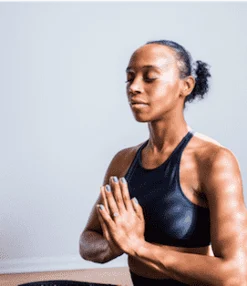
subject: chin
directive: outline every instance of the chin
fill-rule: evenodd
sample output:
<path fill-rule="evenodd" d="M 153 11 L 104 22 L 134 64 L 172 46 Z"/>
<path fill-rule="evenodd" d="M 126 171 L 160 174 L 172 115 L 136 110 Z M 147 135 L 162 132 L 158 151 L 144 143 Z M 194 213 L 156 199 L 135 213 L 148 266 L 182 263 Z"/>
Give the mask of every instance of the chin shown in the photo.
<path fill-rule="evenodd" d="M 146 123 L 144 122 L 149 122 L 149 120 L 140 119 L 136 119 L 137 122 L 141 122 Z"/>
<path fill-rule="evenodd" d="M 134 117 L 137 122 L 149 122 L 153 119 L 151 119 L 146 116 L 139 116 L 136 114 L 134 114 Z"/>

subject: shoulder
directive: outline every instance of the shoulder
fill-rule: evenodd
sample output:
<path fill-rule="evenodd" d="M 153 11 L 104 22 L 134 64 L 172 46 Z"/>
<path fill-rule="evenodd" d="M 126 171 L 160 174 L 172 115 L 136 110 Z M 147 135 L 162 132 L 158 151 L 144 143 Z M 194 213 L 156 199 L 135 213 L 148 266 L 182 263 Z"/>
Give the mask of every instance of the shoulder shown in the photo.
<path fill-rule="evenodd" d="M 125 165 L 129 165 L 129 164 L 134 158 L 138 150 L 144 142 L 140 143 L 140 144 L 133 146 L 122 149 L 115 154 L 112 160 L 112 162 L 116 163 L 117 164 Z"/>
<path fill-rule="evenodd" d="M 103 184 L 107 184 L 111 176 L 116 176 L 119 178 L 124 176 L 131 164 L 138 150 L 144 142 L 140 143 L 140 144 L 122 149 L 115 154 L 110 162 L 106 172 Z"/>
<path fill-rule="evenodd" d="M 204 165 L 209 167 L 222 160 L 225 161 L 226 159 L 229 163 L 232 162 L 232 163 L 236 162 L 236 158 L 233 152 L 229 149 L 214 139 L 201 133 L 197 132 L 196 131 L 193 137 L 194 137 L 194 141 L 192 145 L 193 151 L 193 153 L 198 162 Z"/>
<path fill-rule="evenodd" d="M 240 183 L 241 180 L 240 169 L 237 159 L 235 155 L 232 151 L 221 144 L 217 141 L 203 134 L 199 133 L 194 133 L 194 150 L 193 154 L 198 164 L 200 172 L 201 183 L 202 189 L 213 189 L 213 186 L 220 185 L 222 186 L 224 182 L 228 182 L 230 184 L 235 182 L 235 184 Z"/>

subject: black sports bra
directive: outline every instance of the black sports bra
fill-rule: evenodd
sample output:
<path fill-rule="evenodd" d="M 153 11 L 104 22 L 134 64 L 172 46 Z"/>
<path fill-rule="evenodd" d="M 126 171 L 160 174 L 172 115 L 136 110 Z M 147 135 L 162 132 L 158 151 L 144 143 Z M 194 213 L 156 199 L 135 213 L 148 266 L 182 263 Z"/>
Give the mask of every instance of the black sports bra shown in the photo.
<path fill-rule="evenodd" d="M 148 140 L 139 148 L 125 176 L 127 181 L 131 198 L 136 197 L 143 209 L 145 221 L 145 240 L 149 242 L 154 242 L 167 245 L 182 247 L 200 247 L 210 245 L 210 216 L 208 208 L 202 207 L 193 203 L 186 197 L 181 189 L 179 178 L 179 170 L 181 155 L 184 149 L 195 132 L 189 131 L 180 142 L 166 161 L 155 169 L 146 169 L 142 167 L 141 158 L 141 150 L 147 145 Z"/>

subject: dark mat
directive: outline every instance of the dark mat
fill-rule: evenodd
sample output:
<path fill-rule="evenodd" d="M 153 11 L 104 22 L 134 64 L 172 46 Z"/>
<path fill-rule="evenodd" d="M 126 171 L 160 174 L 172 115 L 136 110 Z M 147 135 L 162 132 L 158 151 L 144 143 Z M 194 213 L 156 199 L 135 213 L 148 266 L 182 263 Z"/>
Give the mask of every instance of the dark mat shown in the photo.
<path fill-rule="evenodd" d="M 49 281 L 43 281 L 31 282 L 23 284 L 19 284 L 18 286 L 104 286 L 118 286 L 115 284 L 106 284 L 87 282 L 83 282 L 67 280 L 51 280 Z"/>

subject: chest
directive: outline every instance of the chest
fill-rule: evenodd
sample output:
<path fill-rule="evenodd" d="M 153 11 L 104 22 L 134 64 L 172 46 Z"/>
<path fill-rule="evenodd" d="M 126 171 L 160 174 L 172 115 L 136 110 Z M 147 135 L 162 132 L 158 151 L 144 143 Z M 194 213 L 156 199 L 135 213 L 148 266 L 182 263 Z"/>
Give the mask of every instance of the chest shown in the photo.
<path fill-rule="evenodd" d="M 155 189 L 160 185 L 168 187 L 169 183 L 172 179 L 171 177 L 174 176 L 174 172 L 176 172 L 175 176 L 177 176 L 177 183 L 180 190 L 185 197 L 191 202 L 196 205 L 204 207 L 208 207 L 207 203 L 206 198 L 202 189 L 200 179 L 203 176 L 202 171 L 200 164 L 196 158 L 195 154 L 191 150 L 186 149 L 175 162 L 173 161 L 173 166 L 169 165 L 165 169 L 164 174 L 158 174 L 149 170 L 159 170 L 159 167 L 168 161 L 170 152 L 161 156 L 153 157 L 144 152 L 144 149 L 139 156 L 140 163 L 144 171 L 146 169 L 145 176 L 152 176 L 146 180 L 145 179 L 140 182 L 141 189 L 145 188 L 145 186 L 148 182 L 150 188 Z M 164 180 L 160 179 L 164 176 Z"/>
<path fill-rule="evenodd" d="M 169 245 L 186 246 L 191 245 L 195 246 L 198 242 L 201 247 L 200 239 L 203 237 L 209 239 L 209 214 L 207 209 L 197 204 L 202 202 L 200 198 L 191 188 L 191 183 L 197 176 L 191 177 L 191 168 L 193 164 L 188 164 L 188 162 L 178 162 L 175 160 L 171 160 L 166 164 L 149 171 L 137 164 L 127 178 L 131 198 L 136 197 L 143 209 L 145 221 L 145 239 L 150 242 L 155 242 Z M 181 180 L 184 182 L 183 187 L 186 186 L 185 191 L 182 188 Z M 182 176 L 180 174 L 183 167 L 184 172 Z M 180 166 L 184 164 L 182 168 Z"/>

